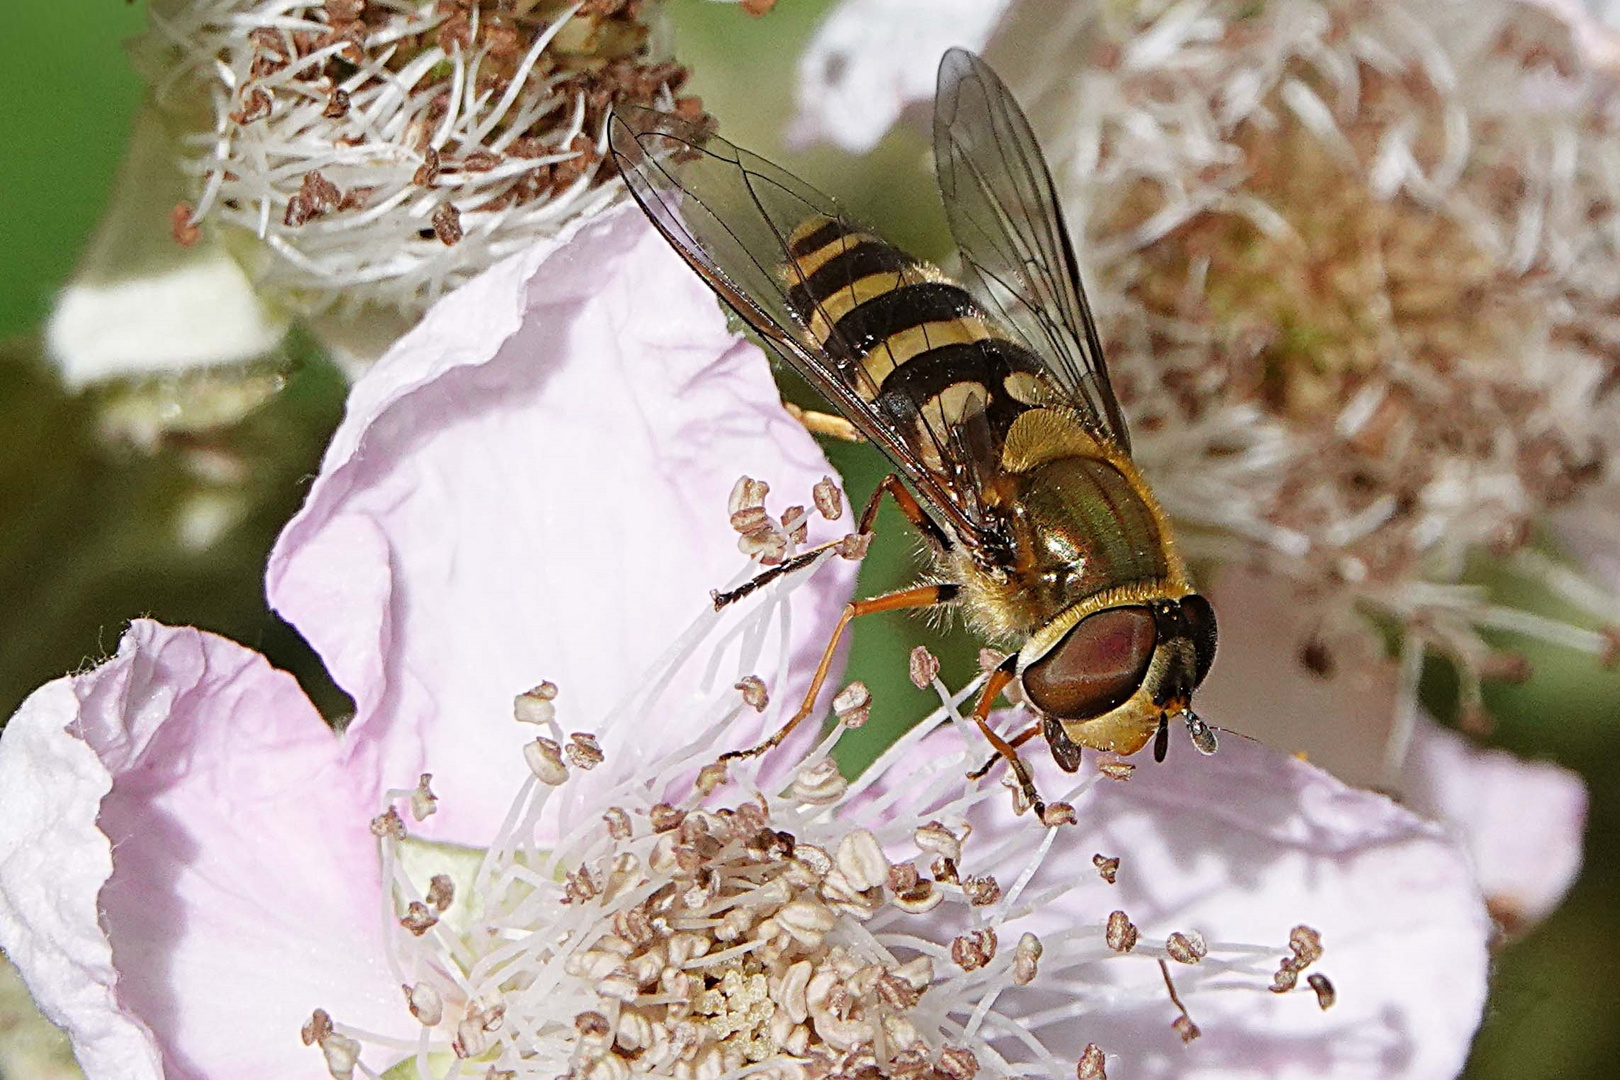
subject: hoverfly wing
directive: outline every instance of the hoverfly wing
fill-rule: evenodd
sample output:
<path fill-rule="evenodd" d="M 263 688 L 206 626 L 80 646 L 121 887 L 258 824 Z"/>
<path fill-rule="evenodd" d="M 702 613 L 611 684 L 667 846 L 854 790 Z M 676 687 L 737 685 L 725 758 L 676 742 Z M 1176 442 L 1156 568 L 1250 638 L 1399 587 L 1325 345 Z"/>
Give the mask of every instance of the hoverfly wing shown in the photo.
<path fill-rule="evenodd" d="M 1130 451 L 1129 431 L 1110 383 L 1096 327 L 1079 276 L 1079 269 L 1046 162 L 1023 111 L 999 77 L 976 54 L 956 47 L 945 54 L 939 67 L 934 118 L 934 147 L 938 182 L 952 233 L 963 259 L 965 275 L 981 301 L 1046 362 L 1049 381 L 1085 419 L 1092 433 Z"/>
<path fill-rule="evenodd" d="M 611 120 L 610 146 L 628 188 L 654 225 L 707 283 L 785 361 L 813 385 L 875 445 L 887 455 L 963 543 L 976 547 L 983 531 L 981 504 L 973 485 L 952 482 L 971 473 L 956 441 L 922 426 L 929 447 L 919 445 L 919 432 L 903 430 L 872 403 L 879 391 L 850 349 L 837 347 L 834 329 L 821 340 L 808 329 L 821 305 L 804 299 L 811 294 L 792 250 L 794 231 L 815 220 L 852 235 L 857 233 L 833 200 L 785 171 L 677 116 L 634 106 L 618 106 Z M 925 448 L 934 461 L 923 460 Z"/>

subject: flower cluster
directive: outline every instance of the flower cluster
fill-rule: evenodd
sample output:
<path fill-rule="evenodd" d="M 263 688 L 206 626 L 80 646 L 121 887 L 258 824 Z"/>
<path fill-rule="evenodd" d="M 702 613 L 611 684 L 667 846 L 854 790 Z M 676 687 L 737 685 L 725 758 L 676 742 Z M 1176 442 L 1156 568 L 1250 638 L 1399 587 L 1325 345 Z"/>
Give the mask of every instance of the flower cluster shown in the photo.
<path fill-rule="evenodd" d="M 657 0 L 176 0 L 152 8 L 152 32 L 137 53 L 159 104 L 178 124 L 199 133 L 187 138 L 197 185 L 195 205 L 176 208 L 175 239 L 190 244 L 204 222 L 215 221 L 259 238 L 266 249 L 247 258 L 259 284 L 298 310 L 375 303 L 418 315 L 428 302 L 503 257 L 557 232 L 567 220 L 603 207 L 616 194 L 604 162 L 607 112 L 614 102 L 631 101 L 702 115 L 696 98 L 677 98 L 686 70 L 656 55 L 653 29 Z"/>

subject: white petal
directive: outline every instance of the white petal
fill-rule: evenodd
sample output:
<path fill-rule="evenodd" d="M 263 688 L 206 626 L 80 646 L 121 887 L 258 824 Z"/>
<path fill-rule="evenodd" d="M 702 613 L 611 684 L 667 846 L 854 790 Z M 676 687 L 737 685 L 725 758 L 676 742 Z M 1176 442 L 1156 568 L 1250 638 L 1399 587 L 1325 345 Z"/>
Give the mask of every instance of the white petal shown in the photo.
<path fill-rule="evenodd" d="M 909 104 L 932 100 L 939 57 L 952 45 L 982 50 L 1012 0 L 848 0 L 837 6 L 817 31 L 799 63 L 798 115 L 791 134 L 795 141 L 828 140 L 857 153 L 871 148 L 899 118 Z"/>
<path fill-rule="evenodd" d="M 1462 736 L 1423 719 L 1418 726 L 1402 779 L 1402 796 L 1412 809 L 1452 826 L 1471 855 L 1480 886 L 1497 918 L 1511 931 L 1536 923 L 1552 912 L 1580 873 L 1587 804 L 1585 785 L 1577 774 L 1550 763 L 1524 761 L 1504 751 L 1478 749 Z"/>
<path fill-rule="evenodd" d="M 628 746 L 643 754 L 698 735 L 670 724 L 615 732 L 602 727 L 612 707 L 730 580 L 746 569 L 726 509 L 731 486 L 744 473 L 771 483 L 770 510 L 810 502 L 812 485 L 831 470 L 813 440 L 781 408 L 761 353 L 732 334 L 712 295 L 632 207 L 622 207 L 496 267 L 443 300 L 359 382 L 306 505 L 279 540 L 267 577 L 271 602 L 303 631 L 358 706 L 349 734 L 356 754 L 381 754 L 379 768 L 389 784 L 410 786 L 419 771 L 433 772 L 442 810 L 426 824 L 437 838 L 485 842 L 526 773 L 520 747 L 535 733 L 512 722 L 514 696 L 547 679 L 558 686 L 557 719 L 565 731 L 596 730 L 610 759 Z M 793 600 L 792 672 L 811 665 L 847 595 L 854 566 L 845 562 L 820 575 Z M 758 671 L 775 701 L 790 696 L 792 679 L 778 680 L 776 640 L 759 641 Z M 847 530 L 843 523 L 812 525 L 811 541 Z M 744 723 L 727 738 L 749 737 Z"/>
<path fill-rule="evenodd" d="M 195 1075 L 227 1080 L 264 1075 L 320 1079 L 326 1071 L 319 1051 L 302 1045 L 298 1029 L 315 1007 L 327 1007 L 339 1020 L 407 1037 L 410 1025 L 382 959 L 382 915 L 378 860 L 368 823 L 381 795 L 375 785 L 342 770 L 338 741 L 291 678 L 241 646 L 197 631 L 140 621 L 123 638 L 118 656 L 89 673 L 53 682 L 31 696 L 0 738 L 0 779 L 8 810 L 0 819 L 0 940 L 46 1015 L 65 1029 L 90 1080 Z"/>
<path fill-rule="evenodd" d="M 1214 757 L 1200 756 L 1183 738 L 1176 739 L 1164 764 L 1139 754 L 1135 773 L 1125 783 L 1096 777 L 1091 754 L 1077 776 L 1063 775 L 1037 742 L 1025 753 L 1046 799 L 1071 798 L 1079 822 L 1058 830 L 1048 853 L 1006 913 L 981 909 L 980 918 L 1007 917 L 996 929 L 1005 948 L 1032 931 L 1045 945 L 1040 976 L 1029 987 L 1003 991 L 994 1008 L 1016 1028 L 1035 1034 L 1059 1061 L 1075 1061 L 1091 1041 L 1109 1054 L 1109 1072 L 1144 1079 L 1225 1077 L 1398 1079 L 1454 1077 L 1462 1066 L 1485 1003 L 1491 925 L 1467 856 L 1445 832 L 1385 797 L 1346 786 L 1320 769 L 1248 741 L 1229 737 Z M 1003 792 L 969 813 L 972 829 L 959 864 L 963 874 L 991 874 L 1007 892 L 1031 865 L 1045 832 L 1027 815 L 1015 819 Z M 1116 955 L 1100 944 L 1108 914 L 1123 910 L 1147 945 L 1163 946 L 1171 932 L 1201 933 L 1211 950 L 1203 965 L 1170 964 L 1171 975 L 1202 1036 L 1185 1048 L 1170 1026 L 1176 1015 L 1156 963 L 1144 950 Z M 1324 1013 L 1305 984 L 1282 996 L 1266 990 L 1296 924 L 1320 931 L 1326 953 L 1309 971 L 1330 977 L 1338 1002 Z M 922 791 L 928 774 L 962 770 L 959 736 L 945 730 L 914 749 L 884 787 Z M 1092 864 L 1094 854 L 1120 858 L 1116 884 L 1107 884 Z"/>

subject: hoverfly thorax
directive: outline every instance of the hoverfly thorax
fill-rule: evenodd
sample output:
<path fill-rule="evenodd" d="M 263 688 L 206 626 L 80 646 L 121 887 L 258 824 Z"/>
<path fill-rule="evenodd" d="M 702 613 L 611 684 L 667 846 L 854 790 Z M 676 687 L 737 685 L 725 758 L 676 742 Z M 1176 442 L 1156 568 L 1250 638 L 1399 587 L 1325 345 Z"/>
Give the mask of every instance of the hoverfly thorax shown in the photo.
<path fill-rule="evenodd" d="M 964 272 L 955 280 L 848 219 L 832 200 L 790 174 L 672 115 L 631 107 L 615 113 L 611 143 L 628 187 L 654 224 L 723 300 L 897 467 L 868 506 L 860 527 L 868 531 L 882 493 L 891 494 L 934 551 L 933 583 L 853 603 L 841 625 L 866 612 L 953 604 L 987 637 L 1015 649 L 988 681 L 973 715 L 1033 798 L 1033 785 L 1012 747 L 1043 733 L 1063 768 L 1077 768 L 1080 747 L 1134 753 L 1173 721 L 1186 723 L 1199 750 L 1213 751 L 1214 737 L 1191 710 L 1191 697 L 1214 659 L 1215 621 L 1209 603 L 1195 593 L 1163 512 L 1130 455 L 1130 434 L 1114 393 L 1049 172 L 1027 121 L 1007 88 L 977 56 L 957 48 L 942 60 L 933 125 L 939 186 Z M 994 698 L 1016 678 L 1037 718 L 1035 727 L 1009 742 L 986 723 Z M 773 568 L 717 602 L 739 597 L 787 570 Z M 789 726 L 811 714 L 827 664 Z"/>

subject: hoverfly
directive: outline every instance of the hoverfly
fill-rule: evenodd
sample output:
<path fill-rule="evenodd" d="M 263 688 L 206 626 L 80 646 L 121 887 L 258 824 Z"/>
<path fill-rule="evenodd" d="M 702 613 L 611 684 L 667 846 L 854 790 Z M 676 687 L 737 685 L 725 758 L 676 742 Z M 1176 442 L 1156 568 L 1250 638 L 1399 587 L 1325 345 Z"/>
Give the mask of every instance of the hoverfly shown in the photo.
<path fill-rule="evenodd" d="M 628 187 L 654 225 L 721 298 L 895 465 L 859 518 L 867 533 L 886 491 L 926 539 L 934 562 L 927 584 L 848 604 L 800 710 L 775 737 L 726 758 L 763 753 L 812 711 L 842 632 L 856 615 L 957 604 L 980 635 L 1013 651 L 988 677 L 972 717 L 1015 774 L 1038 813 L 1042 807 L 1016 746 L 1041 733 L 1064 771 L 1077 771 L 1082 746 L 1129 756 L 1154 738 L 1156 759 L 1165 756 L 1169 720 L 1184 721 L 1199 751 L 1214 753 L 1215 735 L 1191 709 L 1190 698 L 1211 667 L 1217 641 L 1213 607 L 1194 591 L 1163 511 L 1131 458 L 1129 431 L 1113 391 L 1047 165 L 1022 110 L 997 75 L 975 54 L 954 48 L 939 67 L 933 134 L 938 184 L 964 271 L 959 282 L 847 219 L 832 200 L 792 175 L 677 116 L 631 106 L 615 111 L 610 142 Z M 1009 741 L 987 724 L 992 702 L 1015 679 L 1038 722 Z M 720 606 L 817 557 L 816 549 L 769 569 L 715 602 Z"/>

